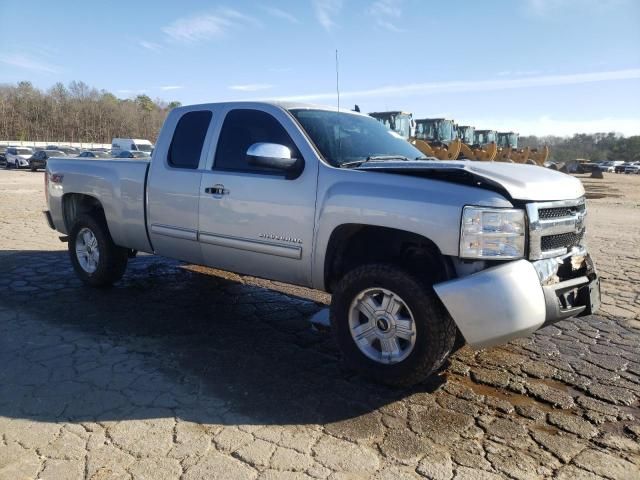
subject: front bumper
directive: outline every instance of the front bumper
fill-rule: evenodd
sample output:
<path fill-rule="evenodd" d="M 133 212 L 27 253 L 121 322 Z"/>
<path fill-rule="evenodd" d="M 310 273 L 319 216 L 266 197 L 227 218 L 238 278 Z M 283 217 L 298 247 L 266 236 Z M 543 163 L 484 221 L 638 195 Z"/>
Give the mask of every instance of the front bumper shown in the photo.
<path fill-rule="evenodd" d="M 434 285 L 434 290 L 447 309 L 468 344 L 475 348 L 482 348 L 504 343 L 512 339 L 530 334 L 542 327 L 566 318 L 594 313 L 600 306 L 600 289 L 598 277 L 594 269 L 583 275 L 542 287 L 537 270 L 531 262 L 523 259 L 503 264 L 463 277 Z M 587 255 L 586 262 L 593 265 Z"/>

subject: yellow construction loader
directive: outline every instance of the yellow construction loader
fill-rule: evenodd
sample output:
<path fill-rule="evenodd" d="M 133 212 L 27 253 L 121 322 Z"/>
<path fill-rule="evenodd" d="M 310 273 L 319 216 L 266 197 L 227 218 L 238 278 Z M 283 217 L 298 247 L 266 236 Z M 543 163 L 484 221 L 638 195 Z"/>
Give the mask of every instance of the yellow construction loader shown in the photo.
<path fill-rule="evenodd" d="M 478 161 L 499 161 L 543 165 L 549 154 L 549 150 L 546 145 L 540 150 L 527 147 L 523 149 L 517 149 L 518 134 L 511 132 L 497 132 L 493 130 L 476 130 L 471 126 L 457 126 L 454 121 L 440 118 L 434 119 L 422 119 L 414 121 L 412 113 L 402 111 L 371 112 L 368 114 L 410 142 L 423 153 L 427 156 L 443 160 L 467 159 Z"/>
<path fill-rule="evenodd" d="M 419 119 L 415 121 L 415 138 L 410 141 L 423 153 L 428 156 L 437 158 L 441 160 L 456 160 L 460 153 L 462 142 L 457 136 L 456 126 L 452 120 L 440 118 L 436 119 Z"/>
<path fill-rule="evenodd" d="M 412 114 L 407 112 L 399 111 L 389 111 L 387 112 L 375 112 L 369 113 L 369 116 L 373 117 L 393 131 L 397 133 L 407 140 L 414 138 L 415 124 Z"/>
<path fill-rule="evenodd" d="M 461 151 L 458 158 L 480 161 L 493 161 L 497 153 L 497 143 L 496 145 L 497 132 L 490 130 L 474 130 L 473 135 L 473 144 L 461 143 Z"/>

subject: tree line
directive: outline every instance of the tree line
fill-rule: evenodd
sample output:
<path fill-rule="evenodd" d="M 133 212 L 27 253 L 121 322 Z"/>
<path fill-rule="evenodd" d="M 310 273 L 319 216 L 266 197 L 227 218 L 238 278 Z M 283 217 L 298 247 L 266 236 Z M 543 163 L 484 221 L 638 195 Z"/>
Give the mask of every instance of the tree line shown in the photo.
<path fill-rule="evenodd" d="M 66 86 L 58 82 L 46 91 L 35 88 L 30 82 L 24 81 L 14 85 L 0 85 L 0 140 L 110 143 L 113 137 L 136 138 L 146 138 L 154 143 L 168 111 L 180 105 L 178 101 L 168 103 L 160 99 L 152 100 L 148 95 L 139 95 L 131 99 L 120 99 L 106 90 L 97 90 L 80 81 L 72 81 Z M 611 133 L 577 134 L 570 138 L 555 136 L 520 136 L 519 148 L 528 146 L 535 148 L 546 144 L 550 146 L 550 160 L 561 162 L 583 157 L 592 161 L 611 160 L 640 160 L 640 136 L 624 137 Z"/>
<path fill-rule="evenodd" d="M 0 85 L 0 139 L 6 140 L 111 143 L 111 139 L 115 137 L 150 139 L 154 143 L 168 111 L 180 105 L 179 101 L 168 103 L 158 99 L 153 101 L 148 95 L 139 95 L 132 99 L 120 99 L 108 91 L 95 89 L 80 81 L 72 81 L 66 86 L 58 82 L 46 91 L 35 88 L 30 82 L 24 81 L 14 85 L 8 84 Z"/>
<path fill-rule="evenodd" d="M 549 145 L 550 151 L 550 161 L 564 162 L 581 158 L 590 160 L 595 162 L 609 160 L 640 161 L 640 135 L 636 136 L 624 137 L 609 131 L 609 133 L 581 134 L 575 134 L 571 137 L 545 136 L 541 137 L 533 136 L 520 136 L 518 144 L 519 148 L 529 147 L 535 148 L 545 144 Z"/>

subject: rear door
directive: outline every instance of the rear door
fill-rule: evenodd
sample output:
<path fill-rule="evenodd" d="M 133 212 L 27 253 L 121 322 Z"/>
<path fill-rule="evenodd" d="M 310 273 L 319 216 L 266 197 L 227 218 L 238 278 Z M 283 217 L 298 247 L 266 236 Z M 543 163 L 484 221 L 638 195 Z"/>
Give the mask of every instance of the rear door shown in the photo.
<path fill-rule="evenodd" d="M 303 285 L 311 285 L 310 277 L 318 167 L 317 160 L 308 142 L 293 119 L 284 111 L 274 106 L 262 105 L 254 108 L 227 108 L 224 112 L 224 120 L 217 136 L 217 143 L 207 170 L 203 172 L 200 188 L 199 238 L 205 264 L 221 269 Z M 270 170 L 249 164 L 246 153 L 251 145 L 260 142 L 276 143 L 290 147 L 293 157 L 305 159 L 304 168 L 298 177 L 288 179 L 283 172 Z"/>
<path fill-rule="evenodd" d="M 201 176 L 202 172 L 201 166 L 206 163 L 210 128 L 213 123 L 213 113 L 210 109 L 195 107 L 188 109 L 180 109 L 168 118 L 159 137 L 160 141 L 152 158 L 147 186 L 147 222 L 148 230 L 155 253 L 199 264 L 203 263 L 200 246 L 197 240 Z"/>

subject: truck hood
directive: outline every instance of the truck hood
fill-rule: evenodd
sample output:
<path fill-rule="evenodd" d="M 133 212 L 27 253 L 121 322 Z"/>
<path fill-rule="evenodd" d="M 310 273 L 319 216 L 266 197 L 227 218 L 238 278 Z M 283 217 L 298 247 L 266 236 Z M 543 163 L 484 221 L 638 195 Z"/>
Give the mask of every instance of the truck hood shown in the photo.
<path fill-rule="evenodd" d="M 473 184 L 480 187 L 504 189 L 513 200 L 536 201 L 544 201 L 573 199 L 583 196 L 585 192 L 581 181 L 569 175 L 542 167 L 531 165 L 495 162 L 447 161 L 418 160 L 420 161 L 370 161 L 362 164 L 355 169 L 360 170 L 377 171 L 439 179 L 459 183 Z"/>

